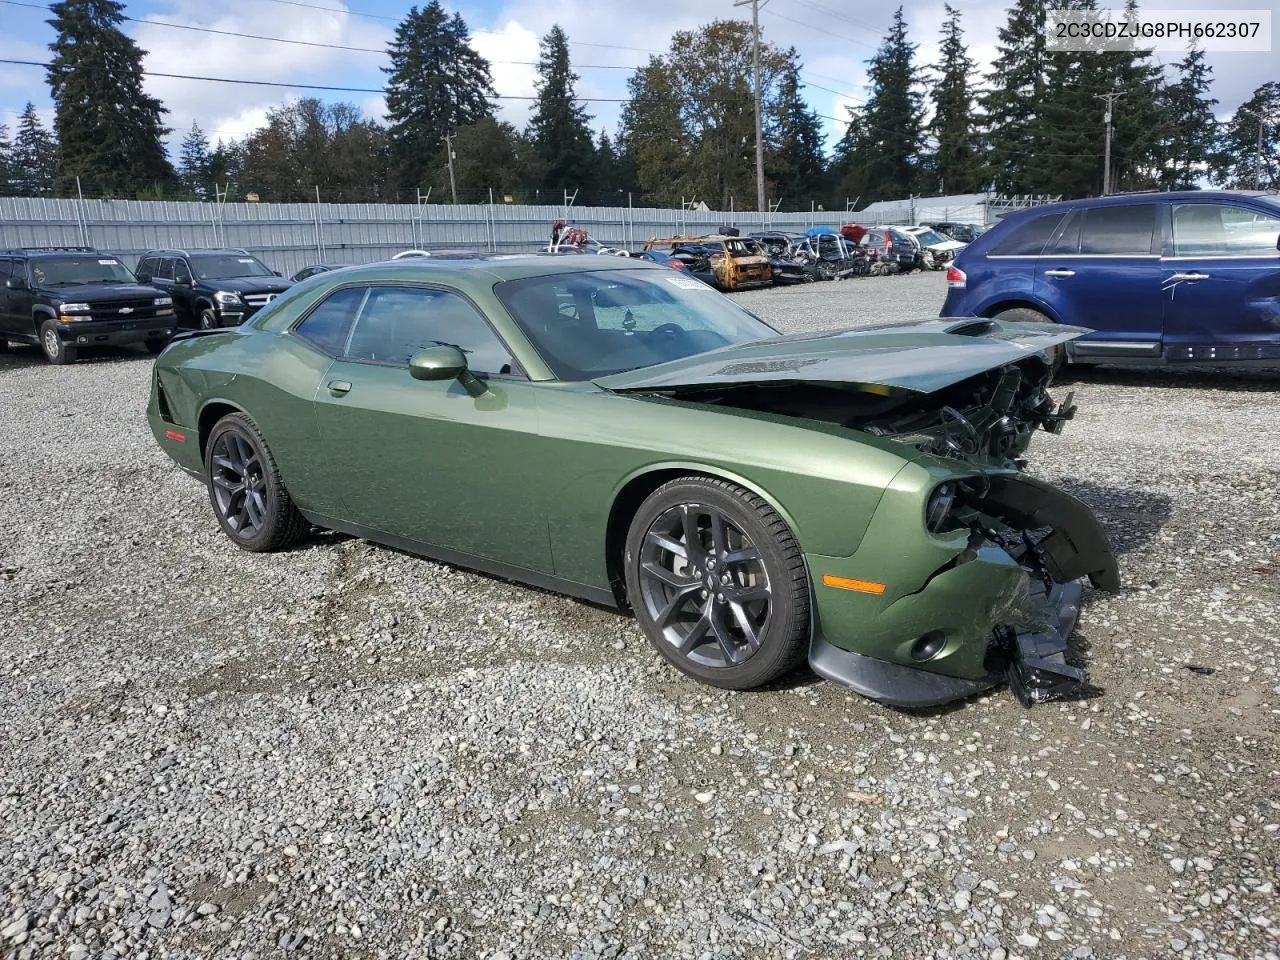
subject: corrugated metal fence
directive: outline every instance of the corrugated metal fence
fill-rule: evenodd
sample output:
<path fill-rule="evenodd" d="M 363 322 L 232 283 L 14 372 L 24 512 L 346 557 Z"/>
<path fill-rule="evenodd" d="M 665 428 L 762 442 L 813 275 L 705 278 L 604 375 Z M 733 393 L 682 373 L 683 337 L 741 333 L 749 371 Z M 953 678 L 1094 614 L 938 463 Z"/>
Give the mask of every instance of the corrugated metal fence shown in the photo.
<path fill-rule="evenodd" d="M 797 231 L 816 224 L 841 224 L 850 216 L 834 212 L 769 214 L 631 207 L 594 207 L 410 204 L 289 204 L 0 198 L 0 247 L 88 245 L 132 260 L 149 249 L 223 246 L 247 249 L 287 276 L 310 263 L 360 263 L 385 259 L 408 248 L 442 249 L 457 248 L 506 253 L 533 251 L 546 244 L 551 223 L 561 217 L 584 229 L 606 245 L 637 248 L 651 237 L 712 232 L 726 224 L 747 232 L 764 228 Z"/>

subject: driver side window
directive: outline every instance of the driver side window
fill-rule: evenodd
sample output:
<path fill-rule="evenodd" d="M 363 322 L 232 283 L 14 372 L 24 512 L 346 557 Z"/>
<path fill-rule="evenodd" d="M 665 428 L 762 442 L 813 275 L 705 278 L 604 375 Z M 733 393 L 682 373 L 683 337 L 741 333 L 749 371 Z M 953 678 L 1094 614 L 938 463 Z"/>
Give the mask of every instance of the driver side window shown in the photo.
<path fill-rule="evenodd" d="M 348 359 L 400 365 L 406 364 L 413 355 L 432 346 L 455 345 L 466 354 L 469 368 L 474 373 L 509 374 L 514 360 L 480 313 L 462 296 L 443 290 L 413 287 L 371 287 L 355 323 L 346 352 Z"/>
<path fill-rule="evenodd" d="M 159 261 L 159 266 L 155 275 L 159 279 L 170 281 L 174 280 L 173 258 L 165 258 Z"/>
<path fill-rule="evenodd" d="M 192 281 L 192 275 L 189 267 L 185 260 L 179 258 L 174 260 L 173 265 L 173 278 L 175 282 L 188 283 Z"/>

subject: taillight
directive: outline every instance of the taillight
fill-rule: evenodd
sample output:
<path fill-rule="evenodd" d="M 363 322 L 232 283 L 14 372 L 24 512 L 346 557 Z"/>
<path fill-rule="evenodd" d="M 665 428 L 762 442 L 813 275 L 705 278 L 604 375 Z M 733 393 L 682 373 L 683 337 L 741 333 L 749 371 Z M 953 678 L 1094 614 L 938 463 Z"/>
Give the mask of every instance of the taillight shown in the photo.
<path fill-rule="evenodd" d="M 954 288 L 965 288 L 967 281 L 967 276 L 962 270 L 951 264 L 947 269 L 946 278 L 948 286 Z"/>
<path fill-rule="evenodd" d="M 673 269 L 682 270 L 686 270 L 687 268 L 686 264 L 681 261 L 672 259 L 668 261 L 668 265 Z"/>

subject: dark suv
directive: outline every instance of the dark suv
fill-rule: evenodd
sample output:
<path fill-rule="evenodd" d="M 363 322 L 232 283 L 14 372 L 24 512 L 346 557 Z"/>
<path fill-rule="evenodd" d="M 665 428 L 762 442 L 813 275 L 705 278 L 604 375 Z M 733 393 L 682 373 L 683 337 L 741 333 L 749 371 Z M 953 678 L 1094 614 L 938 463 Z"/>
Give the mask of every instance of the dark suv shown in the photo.
<path fill-rule="evenodd" d="M 138 264 L 137 274 L 172 295 L 180 324 L 207 329 L 238 325 L 291 286 L 291 281 L 284 279 L 243 249 L 194 249 L 190 250 L 152 250 L 143 255 Z"/>
<path fill-rule="evenodd" d="M 81 346 L 142 344 L 152 353 L 160 353 L 176 329 L 172 300 L 165 292 L 140 282 L 118 258 L 86 247 L 0 249 L 0 349 L 10 341 L 40 345 L 52 364 L 73 363 Z"/>

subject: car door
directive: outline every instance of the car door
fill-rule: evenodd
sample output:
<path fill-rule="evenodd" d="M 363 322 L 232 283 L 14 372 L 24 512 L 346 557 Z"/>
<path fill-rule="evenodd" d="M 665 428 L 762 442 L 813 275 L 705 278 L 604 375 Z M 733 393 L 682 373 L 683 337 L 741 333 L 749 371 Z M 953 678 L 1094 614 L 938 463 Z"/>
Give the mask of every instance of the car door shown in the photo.
<path fill-rule="evenodd" d="M 10 308 L 10 304 L 12 291 L 8 289 L 8 281 L 12 274 L 12 260 L 0 257 L 0 335 L 15 332 L 13 318 Z"/>
<path fill-rule="evenodd" d="M 1070 346 L 1073 357 L 1154 357 L 1160 354 L 1163 322 L 1160 289 L 1160 256 L 1164 234 L 1159 216 L 1167 208 L 1153 202 L 1099 205 L 1076 210 L 1050 239 L 1037 262 L 1034 291 L 1037 298 L 1049 306 L 1061 322 L 1091 328 L 1094 332 Z"/>
<path fill-rule="evenodd" d="M 1280 360 L 1280 215 L 1242 203 L 1196 200 L 1172 204 L 1172 230 L 1161 267 L 1165 354 L 1172 361 Z"/>
<path fill-rule="evenodd" d="M 319 389 L 315 405 L 330 475 L 341 490 L 349 522 L 381 533 L 537 571 L 552 572 L 545 505 L 522 494 L 521 478 L 543 468 L 537 431 L 536 388 L 516 370 L 510 354 L 478 309 L 458 292 L 430 286 L 365 286 L 351 333 Z M 486 388 L 476 396 L 457 380 L 426 382 L 411 378 L 407 363 L 418 351 L 444 343 L 459 346 Z"/>
<path fill-rule="evenodd" d="M 10 278 L 19 284 L 16 289 L 7 289 L 7 304 L 5 308 L 6 322 L 6 332 L 29 342 L 34 342 L 39 333 L 33 320 L 33 310 L 35 303 L 35 294 L 31 287 L 33 279 L 28 268 L 28 261 L 15 258 L 12 262 Z"/>

